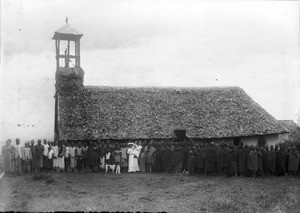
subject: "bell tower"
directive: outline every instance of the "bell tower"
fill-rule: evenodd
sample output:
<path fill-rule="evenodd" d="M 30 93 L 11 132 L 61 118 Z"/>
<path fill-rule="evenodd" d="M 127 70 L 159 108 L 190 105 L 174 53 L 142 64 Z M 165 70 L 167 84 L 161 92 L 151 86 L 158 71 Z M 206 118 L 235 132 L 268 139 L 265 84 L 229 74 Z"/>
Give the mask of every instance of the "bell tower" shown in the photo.
<path fill-rule="evenodd" d="M 66 18 L 66 24 L 56 31 L 53 37 L 55 41 L 56 55 L 56 61 L 57 69 L 60 67 L 72 67 L 79 66 L 80 68 L 80 39 L 84 35 L 74 28 L 70 26 L 68 22 L 69 22 L 67 16 Z"/>
<path fill-rule="evenodd" d="M 61 129 L 63 129 L 60 122 L 60 116 L 61 110 L 59 109 L 64 108 L 65 100 L 72 99 L 80 99 L 82 95 L 83 88 L 84 72 L 80 65 L 80 39 L 84 35 L 74 28 L 70 26 L 68 22 L 68 18 L 66 18 L 66 23 L 54 33 L 53 40 L 55 40 L 56 60 L 56 72 L 55 97 L 55 113 L 54 136 L 55 140 L 59 140 L 62 138 L 61 133 L 62 135 Z M 80 101 L 77 102 L 80 103 Z"/>

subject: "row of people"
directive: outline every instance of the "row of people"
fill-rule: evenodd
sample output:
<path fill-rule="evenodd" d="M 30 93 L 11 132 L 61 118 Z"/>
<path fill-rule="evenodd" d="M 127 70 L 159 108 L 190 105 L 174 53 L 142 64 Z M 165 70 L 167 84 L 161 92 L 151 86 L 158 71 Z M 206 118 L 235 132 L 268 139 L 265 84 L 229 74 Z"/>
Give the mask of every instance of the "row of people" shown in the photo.
<path fill-rule="evenodd" d="M 168 142 L 158 141 L 143 142 L 139 141 L 126 143 L 110 143 L 110 141 L 102 142 L 87 142 L 83 143 L 67 142 L 63 141 L 58 143 L 45 140 L 44 141 L 38 140 L 36 146 L 34 141 L 26 142 L 24 146 L 20 147 L 20 140 L 16 138 L 16 143 L 11 146 L 11 140 L 7 140 L 6 145 L 3 146 L 2 151 L 5 172 L 11 172 L 18 175 L 31 172 L 52 171 L 62 171 L 95 172 L 105 170 L 107 165 L 114 165 L 120 168 L 120 172 L 172 172 L 176 173 L 187 172 L 190 174 L 195 174 L 229 176 L 266 176 L 270 175 L 274 176 L 287 174 L 294 175 L 299 174 L 299 153 L 296 147 L 287 148 L 283 146 L 266 146 L 262 147 L 245 145 L 241 144 L 238 146 L 228 145 L 224 143 L 219 144 L 209 143 L 200 144 L 192 141 L 176 142 Z"/>

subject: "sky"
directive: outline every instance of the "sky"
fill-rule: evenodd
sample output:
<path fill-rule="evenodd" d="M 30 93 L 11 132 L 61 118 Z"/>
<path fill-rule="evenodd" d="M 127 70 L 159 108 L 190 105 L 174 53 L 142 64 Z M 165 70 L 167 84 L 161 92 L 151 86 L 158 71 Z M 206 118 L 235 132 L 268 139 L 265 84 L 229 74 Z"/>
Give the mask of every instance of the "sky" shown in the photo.
<path fill-rule="evenodd" d="M 1 80 L 0 93 L 1 97 L 0 114 L 0 141 L 19 138 L 23 141 L 42 138 L 52 140 L 54 135 L 54 97 L 55 91 L 55 46 L 52 37 L 55 31 L 65 24 L 65 17 L 69 18 L 69 24 L 84 34 L 81 40 L 81 66 L 85 72 L 84 85 L 118 86 L 166 86 L 189 87 L 228 86 L 240 86 L 259 104 L 277 119 L 289 119 L 296 120 L 300 114 L 300 80 L 299 1 L 293 1 L 171 1 L 149 1 L 143 0 L 135 1 L 63 0 L 1 0 Z"/>

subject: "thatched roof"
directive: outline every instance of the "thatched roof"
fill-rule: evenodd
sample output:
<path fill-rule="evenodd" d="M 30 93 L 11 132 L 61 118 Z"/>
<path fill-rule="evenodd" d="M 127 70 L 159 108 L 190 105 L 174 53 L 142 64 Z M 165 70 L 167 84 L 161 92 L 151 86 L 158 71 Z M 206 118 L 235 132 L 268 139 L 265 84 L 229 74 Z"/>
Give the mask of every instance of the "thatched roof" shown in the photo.
<path fill-rule="evenodd" d="M 300 127 L 292 120 L 279 120 L 280 123 L 284 126 L 290 131 L 296 130 L 300 129 Z"/>
<path fill-rule="evenodd" d="M 81 93 L 74 94 L 60 93 L 59 104 L 59 131 L 60 139 L 78 140 L 93 139 L 106 139 L 110 138 L 119 139 L 166 138 L 174 137 L 174 130 L 186 130 L 187 136 L 193 138 L 213 138 L 234 137 L 285 133 L 288 130 L 246 94 L 244 90 L 238 87 L 183 88 L 137 88 L 115 87 L 101 87 L 85 86 Z"/>

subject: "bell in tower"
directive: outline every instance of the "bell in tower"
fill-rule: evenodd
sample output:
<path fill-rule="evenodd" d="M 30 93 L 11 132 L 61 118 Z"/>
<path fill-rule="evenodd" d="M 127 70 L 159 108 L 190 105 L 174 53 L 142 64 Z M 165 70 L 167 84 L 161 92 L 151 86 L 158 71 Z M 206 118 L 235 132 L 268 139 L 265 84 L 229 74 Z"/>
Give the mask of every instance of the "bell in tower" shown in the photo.
<path fill-rule="evenodd" d="M 62 93 L 76 92 L 80 91 L 83 87 L 83 80 L 84 72 L 80 66 L 80 39 L 84 35 L 74 28 L 70 26 L 68 22 L 68 18 L 66 18 L 66 24 L 64 25 L 56 31 L 53 37 L 55 41 L 56 57 L 56 88 L 57 92 Z"/>

